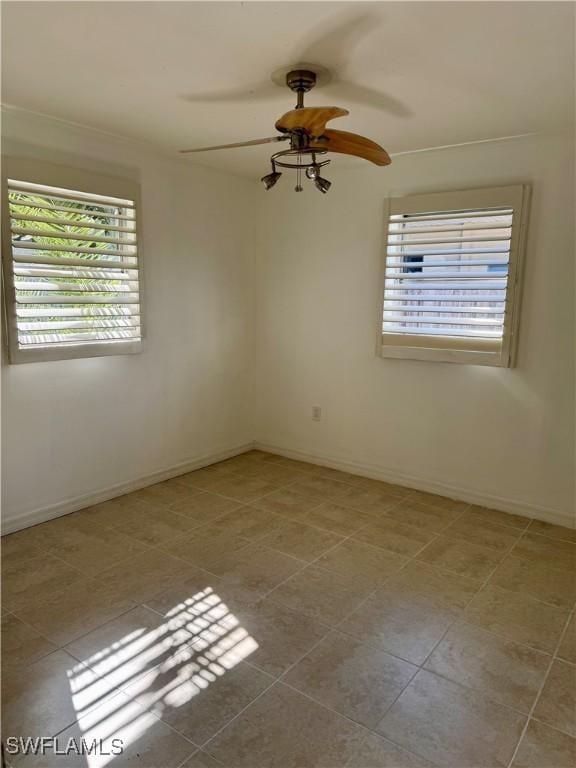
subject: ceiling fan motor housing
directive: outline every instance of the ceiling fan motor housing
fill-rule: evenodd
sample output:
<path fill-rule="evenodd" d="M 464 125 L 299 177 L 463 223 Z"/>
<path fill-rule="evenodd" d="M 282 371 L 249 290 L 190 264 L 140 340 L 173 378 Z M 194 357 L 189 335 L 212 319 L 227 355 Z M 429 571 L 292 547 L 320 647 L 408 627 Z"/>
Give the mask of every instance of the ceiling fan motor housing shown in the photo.
<path fill-rule="evenodd" d="M 296 69 L 287 73 L 286 78 L 286 83 L 291 90 L 295 92 L 309 92 L 316 84 L 316 75 L 313 71 L 302 69 Z"/>

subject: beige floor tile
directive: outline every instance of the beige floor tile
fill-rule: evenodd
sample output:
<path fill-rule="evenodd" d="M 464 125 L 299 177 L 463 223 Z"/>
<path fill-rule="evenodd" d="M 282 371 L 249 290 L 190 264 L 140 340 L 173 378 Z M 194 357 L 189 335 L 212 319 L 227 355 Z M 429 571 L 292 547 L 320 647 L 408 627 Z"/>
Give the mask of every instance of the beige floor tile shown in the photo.
<path fill-rule="evenodd" d="M 531 720 L 521 742 L 511 768 L 573 768 L 576 763 L 576 739 L 560 732 L 534 720 Z"/>
<path fill-rule="evenodd" d="M 231 585 L 216 575 L 196 568 L 193 573 L 185 578 L 175 579 L 162 591 L 155 594 L 151 599 L 144 601 L 145 605 L 160 614 L 167 617 L 178 615 L 183 611 L 187 614 L 195 615 L 209 609 L 209 617 L 216 608 L 219 616 L 230 612 L 235 613 L 252 605 L 261 599 L 261 594 L 253 590 L 245 589 Z"/>
<path fill-rule="evenodd" d="M 197 647 L 204 649 L 207 656 L 216 660 L 223 655 L 230 656 L 235 653 L 241 653 L 246 661 L 273 676 L 278 676 L 308 651 L 329 631 L 327 627 L 302 614 L 269 601 L 263 602 L 231 612 L 213 610 L 208 617 L 211 621 L 199 633 Z M 205 619 L 205 614 L 198 623 Z"/>
<path fill-rule="evenodd" d="M 262 466 L 266 459 L 263 455 L 251 452 L 246 452 L 220 462 L 217 466 L 227 469 L 239 474 L 243 474 L 244 471 Z"/>
<path fill-rule="evenodd" d="M 34 538 L 34 542 L 39 548 L 56 556 L 71 566 L 81 571 L 86 575 L 93 576 L 133 555 L 146 551 L 148 547 L 135 539 L 111 528 L 105 527 L 82 517 L 72 514 L 33 527 L 30 531 Z"/>
<path fill-rule="evenodd" d="M 143 488 L 131 495 L 133 499 L 148 502 L 157 506 L 168 506 L 179 501 L 193 497 L 197 491 L 187 483 L 182 482 L 178 477 L 155 484 Z"/>
<path fill-rule="evenodd" d="M 350 488 L 349 484 L 329 479 L 323 478 L 315 475 L 310 476 L 291 485 L 291 489 L 302 495 L 315 498 L 319 498 L 322 500 L 334 500 L 346 493 Z"/>
<path fill-rule="evenodd" d="M 461 623 L 451 628 L 425 663 L 425 668 L 453 681 L 480 691 L 493 700 L 528 714 L 534 702 L 548 668 L 550 657 L 538 651 L 489 633 L 484 630 Z"/>
<path fill-rule="evenodd" d="M 334 626 L 347 616 L 370 592 L 364 584 L 357 584 L 330 572 L 311 565 L 298 573 L 272 591 L 267 599 L 303 613 L 317 620 L 330 626 Z"/>
<path fill-rule="evenodd" d="M 143 606 L 136 606 L 131 610 L 112 620 L 65 646 L 65 650 L 72 656 L 87 665 L 101 678 L 106 681 L 107 689 L 112 692 L 128 685 L 130 681 L 147 673 L 175 653 L 182 647 L 190 643 L 194 636 L 187 630 L 186 623 L 179 620 L 178 616 L 166 618 Z"/>
<path fill-rule="evenodd" d="M 343 768 L 359 745 L 365 733 L 364 729 L 287 687 L 278 683 L 249 707 L 214 739 L 206 745 L 205 750 L 223 764 L 240 768 L 302 768 L 306 766 L 317 768 Z"/>
<path fill-rule="evenodd" d="M 553 653 L 561 634 L 568 615 L 567 611 L 541 602 L 529 596 L 488 585 L 472 600 L 465 613 L 465 620 L 469 623 L 477 625 L 507 638 L 527 645 L 544 652 Z"/>
<path fill-rule="evenodd" d="M 122 594 L 113 583 L 106 584 L 95 580 L 79 579 L 77 583 L 67 588 L 17 611 L 16 615 L 44 636 L 58 645 L 63 645 L 132 608 L 134 604 L 131 599 Z"/>
<path fill-rule="evenodd" d="M 397 554 L 410 557 L 414 556 L 433 540 L 434 534 L 428 533 L 413 526 L 406 525 L 388 517 L 384 517 L 376 522 L 372 522 L 354 534 L 356 540 L 365 542 Z"/>
<path fill-rule="evenodd" d="M 225 656 L 216 661 L 204 651 L 188 647 L 180 650 L 146 675 L 137 679 L 125 689 L 125 693 L 133 700 L 200 747 L 268 687 L 274 679 L 248 664 L 234 660 L 227 665 Z"/>
<path fill-rule="evenodd" d="M 309 511 L 317 507 L 322 503 L 321 499 L 308 497 L 295 491 L 291 488 L 281 488 L 273 493 L 256 501 L 251 505 L 270 512 L 280 514 L 295 519 L 304 519 Z"/>
<path fill-rule="evenodd" d="M 484 519 L 479 515 L 465 513 L 443 531 L 443 535 L 450 538 L 460 539 L 502 552 L 508 551 L 518 540 L 521 533 L 507 526 L 500 525 Z"/>
<path fill-rule="evenodd" d="M 510 760 L 521 734 L 526 718 L 508 708 L 493 702 L 481 694 L 422 670 L 414 678 L 382 720 L 377 730 L 392 741 L 440 766 L 447 768 L 505 768 Z"/>
<path fill-rule="evenodd" d="M 470 543 L 446 538 L 440 535 L 424 549 L 419 554 L 416 558 L 432 565 L 468 578 L 477 579 L 487 579 L 502 560 L 501 554 L 489 549 Z"/>
<path fill-rule="evenodd" d="M 278 485 L 267 481 L 256 478 L 238 476 L 233 478 L 228 478 L 219 480 L 216 485 L 212 488 L 215 492 L 229 498 L 246 503 L 252 502 L 273 492 L 278 490 Z"/>
<path fill-rule="evenodd" d="M 275 484 L 281 486 L 298 481 L 306 477 L 306 474 L 300 471 L 291 469 L 287 467 L 278 466 L 273 463 L 266 462 L 262 462 L 255 466 L 238 473 L 246 477 L 258 478 Z"/>
<path fill-rule="evenodd" d="M 470 505 L 466 502 L 427 492 L 415 490 L 409 495 L 409 500 L 412 501 L 437 508 L 459 513 L 465 511 Z"/>
<path fill-rule="evenodd" d="M 285 522 L 285 518 L 253 506 L 243 506 L 226 514 L 212 523 L 213 530 L 220 530 L 225 533 L 241 536 L 253 540 L 258 540 L 280 529 Z"/>
<path fill-rule="evenodd" d="M 266 546 L 305 561 L 311 561 L 344 540 L 342 536 L 326 530 L 311 526 L 299 521 L 286 520 L 281 528 L 262 539 L 261 543 Z"/>
<path fill-rule="evenodd" d="M 576 616 L 572 615 L 565 634 L 558 650 L 558 656 L 564 660 L 576 665 Z"/>
<path fill-rule="evenodd" d="M 560 607 L 572 608 L 576 600 L 576 580 L 573 573 L 553 568 L 547 563 L 534 559 L 519 558 L 509 554 L 491 577 L 490 583 L 501 588 L 523 593 Z"/>
<path fill-rule="evenodd" d="M 576 737 L 576 666 L 555 659 L 534 711 L 534 717 L 554 727 L 572 735 Z"/>
<path fill-rule="evenodd" d="M 240 508 L 241 504 L 236 501 L 204 491 L 198 491 L 196 495 L 188 499 L 179 501 L 171 505 L 170 509 L 180 515 L 186 516 L 200 523 L 207 523 L 219 518 L 232 510 Z"/>
<path fill-rule="evenodd" d="M 433 764 L 399 747 L 388 740 L 374 733 L 368 733 L 358 749 L 347 764 L 351 768 L 433 768 Z"/>
<path fill-rule="evenodd" d="M 82 738 L 89 744 L 97 742 L 103 754 L 110 754 L 109 758 L 89 758 L 89 764 L 86 756 L 72 755 L 63 757 L 52 752 L 46 756 L 28 757 L 17 763 L 18 768 L 85 768 L 89 765 L 108 766 L 115 768 L 178 768 L 187 757 L 196 750 L 196 746 L 124 695 L 120 693 L 62 732 L 58 737 L 60 748 L 64 748 L 72 738 L 79 745 Z M 116 753 L 121 746 L 122 754 Z"/>
<path fill-rule="evenodd" d="M 2 683 L 2 708 L 3 732 L 8 735 L 25 736 L 53 736 L 77 720 L 80 713 L 93 707 L 100 697 L 106 697 L 94 673 L 81 665 L 78 661 L 62 650 L 58 650 L 18 670 L 4 671 Z"/>
<path fill-rule="evenodd" d="M 2 667 L 4 671 L 30 664 L 55 650 L 58 647 L 31 627 L 25 624 L 14 615 L 7 614 L 2 617 L 1 628 Z"/>
<path fill-rule="evenodd" d="M 351 539 L 348 539 L 319 558 L 316 562 L 318 566 L 337 573 L 341 576 L 356 581 L 366 581 L 369 586 L 376 587 L 392 575 L 400 570 L 407 561 L 405 557 L 385 551 L 375 546 Z"/>
<path fill-rule="evenodd" d="M 194 531 L 188 536 L 184 537 L 179 541 L 172 541 L 161 548 L 170 554 L 183 559 L 198 567 L 209 569 L 214 562 L 224 556 L 238 551 L 250 544 L 250 540 L 230 534 L 224 533 L 210 523 Z"/>
<path fill-rule="evenodd" d="M 456 512 L 451 510 L 434 507 L 419 503 L 409 497 L 405 499 L 402 499 L 398 505 L 391 509 L 387 516 L 396 521 L 416 528 L 427 533 L 440 533 L 449 525 L 461 516 L 462 512 Z"/>
<path fill-rule="evenodd" d="M 156 546 L 185 535 L 201 524 L 197 521 L 187 516 L 180 515 L 166 508 L 160 508 L 153 510 L 141 510 L 133 508 L 124 511 L 121 521 L 117 522 L 114 526 L 116 530 L 149 546 Z"/>
<path fill-rule="evenodd" d="M 91 522 L 109 527 L 113 527 L 122 519 L 122 515 L 127 505 L 120 500 L 112 499 L 83 509 L 73 513 L 77 517 L 91 521 Z"/>
<path fill-rule="evenodd" d="M 564 570 L 571 570 L 574 579 L 576 582 L 576 543 L 558 540 L 527 532 L 518 541 L 512 552 L 515 557 L 522 558 L 529 562 L 536 560 L 547 564 L 551 567 Z"/>
<path fill-rule="evenodd" d="M 569 541 L 575 543 L 576 541 L 576 529 L 566 527 L 552 524 L 545 522 L 536 520 L 532 520 L 528 532 L 530 533 L 537 534 L 558 540 Z"/>
<path fill-rule="evenodd" d="M 118 597 L 132 600 L 137 603 L 143 603 L 162 592 L 178 580 L 186 578 L 194 572 L 189 563 L 174 557 L 163 551 L 154 549 L 135 557 L 126 559 L 125 562 L 110 569 L 99 575 L 98 580 L 103 584 L 115 590 Z"/>
<path fill-rule="evenodd" d="M 274 461 L 275 465 L 287 467 L 299 471 L 301 471 L 309 475 L 316 474 L 322 468 L 318 465 L 298 460 L 292 459 L 282 456 L 277 455 L 273 458 L 267 458 L 266 462 Z"/>
<path fill-rule="evenodd" d="M 399 504 L 401 498 L 395 494 L 381 490 L 376 490 L 357 485 L 351 487 L 337 498 L 338 504 L 372 516 L 379 517 L 385 514 L 391 509 Z"/>
<path fill-rule="evenodd" d="M 380 590 L 365 601 L 337 628 L 358 638 L 364 638 L 380 645 L 382 649 L 414 664 L 422 664 L 456 618 L 451 611 L 441 609 L 436 602 L 418 594 L 408 596 L 404 593 L 391 588 Z"/>
<path fill-rule="evenodd" d="M 218 762 L 201 750 L 199 750 L 188 760 L 183 764 L 182 768 L 221 768 L 222 764 Z"/>
<path fill-rule="evenodd" d="M 415 674 L 417 668 L 386 653 L 376 645 L 336 632 L 332 632 L 283 677 L 283 681 L 310 696 L 327 707 L 369 728 L 375 726 Z"/>
<path fill-rule="evenodd" d="M 302 568 L 304 563 L 294 558 L 256 545 L 252 545 L 238 552 L 226 555 L 212 564 L 209 569 L 219 576 L 223 578 L 224 582 L 245 589 L 252 590 L 265 594 Z"/>
<path fill-rule="evenodd" d="M 454 578 L 454 574 L 446 573 L 416 561 L 410 561 L 400 572 L 387 581 L 384 590 L 391 593 L 395 592 L 403 596 L 407 602 L 418 594 L 427 598 L 431 604 L 437 605 L 440 610 L 447 610 L 455 613 L 464 609 L 481 587 L 481 582 L 462 577 Z"/>
<path fill-rule="evenodd" d="M 317 477 L 335 480 L 346 483 L 350 485 L 358 485 L 364 478 L 356 474 L 355 474 L 325 466 L 318 466 Z"/>
<path fill-rule="evenodd" d="M 36 549 L 28 548 L 20 553 L 9 554 L 2 557 L 2 598 L 4 607 L 10 611 L 19 610 L 32 603 L 47 598 L 54 593 L 76 583 L 83 577 L 81 572 L 59 559 Z"/>
<path fill-rule="evenodd" d="M 531 524 L 531 519 L 526 517 L 478 505 L 471 505 L 467 511 L 468 514 L 479 515 L 485 520 L 498 524 L 507 526 L 522 530 L 526 529 Z"/>
<path fill-rule="evenodd" d="M 195 489 L 200 488 L 205 484 L 205 480 L 209 486 L 217 479 L 228 478 L 235 475 L 231 469 L 225 467 L 221 464 L 215 464 L 179 476 L 179 481 Z"/>
<path fill-rule="evenodd" d="M 358 511 L 348 508 L 332 502 L 325 502 L 309 512 L 304 521 L 308 523 L 340 535 L 347 536 L 357 531 L 369 523 L 371 518 L 367 515 Z"/>
<path fill-rule="evenodd" d="M 371 478 L 364 477 L 360 477 L 358 483 L 361 487 L 388 495 L 389 494 L 395 495 L 403 498 L 407 496 L 412 492 L 411 489 L 395 484 Z"/>

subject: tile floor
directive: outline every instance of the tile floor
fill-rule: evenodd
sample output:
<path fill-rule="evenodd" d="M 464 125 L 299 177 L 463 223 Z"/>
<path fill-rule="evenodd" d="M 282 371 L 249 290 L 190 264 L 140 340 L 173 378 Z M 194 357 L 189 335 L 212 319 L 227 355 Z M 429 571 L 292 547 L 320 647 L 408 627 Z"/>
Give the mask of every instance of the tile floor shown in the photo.
<path fill-rule="evenodd" d="M 113 738 L 123 740 L 123 754 L 7 756 L 8 765 L 167 768 L 424 768 L 573 768 L 576 764 L 576 531 L 264 453 L 256 451 L 5 537 L 3 544 L 3 731 L 6 736 L 57 736 L 61 751 L 73 739 L 102 740 L 103 752 L 114 752 Z"/>

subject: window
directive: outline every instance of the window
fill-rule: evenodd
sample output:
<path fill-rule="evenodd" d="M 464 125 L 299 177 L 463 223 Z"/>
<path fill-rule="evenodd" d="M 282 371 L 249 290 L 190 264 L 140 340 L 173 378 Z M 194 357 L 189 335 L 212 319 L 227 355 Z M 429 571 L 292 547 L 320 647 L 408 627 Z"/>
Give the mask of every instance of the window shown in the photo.
<path fill-rule="evenodd" d="M 142 339 L 137 214 L 138 187 L 132 182 L 8 157 L 3 167 L 4 223 L 4 291 L 10 361 L 15 363 L 140 352 Z"/>
<path fill-rule="evenodd" d="M 509 367 L 513 365 L 518 323 L 520 277 L 529 191 L 527 185 L 411 196 L 388 199 L 386 214 L 386 250 L 383 273 L 383 310 L 379 324 L 379 351 L 382 356 Z"/>

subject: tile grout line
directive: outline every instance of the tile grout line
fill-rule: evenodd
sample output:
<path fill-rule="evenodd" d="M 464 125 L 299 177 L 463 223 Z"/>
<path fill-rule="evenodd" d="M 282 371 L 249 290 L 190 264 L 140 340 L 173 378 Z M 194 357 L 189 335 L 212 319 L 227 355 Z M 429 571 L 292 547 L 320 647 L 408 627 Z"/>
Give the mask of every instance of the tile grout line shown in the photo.
<path fill-rule="evenodd" d="M 574 614 L 574 607 L 566 620 L 562 631 L 559 636 L 554 652 L 551 656 L 548 666 L 533 702 L 516 746 L 509 762 L 507 768 L 512 768 L 515 759 L 528 728 L 534 712 L 538 704 L 544 688 L 550 674 L 553 665 L 558 657 L 557 655 L 565 636 L 571 619 Z"/>

